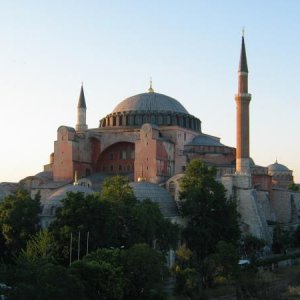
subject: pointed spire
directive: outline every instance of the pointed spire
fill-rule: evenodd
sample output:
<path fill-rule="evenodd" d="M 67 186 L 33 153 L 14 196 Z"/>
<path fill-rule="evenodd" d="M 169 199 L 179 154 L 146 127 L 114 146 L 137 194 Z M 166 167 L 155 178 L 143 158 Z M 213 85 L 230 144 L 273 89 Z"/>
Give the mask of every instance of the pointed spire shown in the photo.
<path fill-rule="evenodd" d="M 149 93 L 154 93 L 154 89 L 152 87 L 152 77 L 150 77 L 150 86 L 148 90 Z"/>
<path fill-rule="evenodd" d="M 238 71 L 240 72 L 244 72 L 248 73 L 247 59 L 245 46 L 244 35 L 244 30 L 243 28 L 242 42 L 240 58 L 239 66 Z"/>
<path fill-rule="evenodd" d="M 84 97 L 83 82 L 81 85 L 80 98 L 79 96 L 78 106 L 76 107 L 81 108 L 86 108 L 85 95 Z"/>

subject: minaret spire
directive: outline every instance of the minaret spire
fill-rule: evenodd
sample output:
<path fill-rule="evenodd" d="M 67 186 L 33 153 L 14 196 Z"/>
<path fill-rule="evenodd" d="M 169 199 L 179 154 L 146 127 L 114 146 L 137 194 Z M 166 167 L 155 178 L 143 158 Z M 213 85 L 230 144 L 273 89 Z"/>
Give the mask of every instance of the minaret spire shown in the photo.
<path fill-rule="evenodd" d="M 236 172 L 250 175 L 250 152 L 249 148 L 250 144 L 249 123 L 249 105 L 251 98 L 251 94 L 248 93 L 248 69 L 246 53 L 244 36 L 243 34 L 241 49 L 239 66 L 238 71 L 238 92 L 235 96 L 236 105 L 237 109 L 237 133 L 236 156 Z"/>
<path fill-rule="evenodd" d="M 80 96 L 79 97 L 78 106 L 76 107 L 81 108 L 85 108 L 86 110 L 86 105 L 84 93 L 83 86 L 83 81 L 81 84 Z"/>
<path fill-rule="evenodd" d="M 247 72 L 248 74 L 248 70 L 247 59 L 245 45 L 244 37 L 244 33 L 243 31 L 242 39 L 242 43 L 240 57 L 239 67 L 238 71 L 241 72 Z"/>
<path fill-rule="evenodd" d="M 76 131 L 84 131 L 88 129 L 88 127 L 86 123 L 86 108 L 87 110 L 85 99 L 83 86 L 83 82 L 81 85 L 81 87 L 80 94 L 77 107 L 77 118 Z"/>

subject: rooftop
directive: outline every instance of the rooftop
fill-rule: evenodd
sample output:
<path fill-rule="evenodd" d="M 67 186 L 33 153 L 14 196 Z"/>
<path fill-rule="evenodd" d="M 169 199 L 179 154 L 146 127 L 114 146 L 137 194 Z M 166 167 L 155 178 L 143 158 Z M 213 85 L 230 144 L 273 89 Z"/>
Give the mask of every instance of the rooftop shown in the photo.
<path fill-rule="evenodd" d="M 113 111 L 113 113 L 129 111 L 161 111 L 179 113 L 185 114 L 189 114 L 187 110 L 183 106 L 180 102 L 166 95 L 153 92 L 147 92 L 149 93 L 144 93 L 129 97 L 118 104 Z"/>

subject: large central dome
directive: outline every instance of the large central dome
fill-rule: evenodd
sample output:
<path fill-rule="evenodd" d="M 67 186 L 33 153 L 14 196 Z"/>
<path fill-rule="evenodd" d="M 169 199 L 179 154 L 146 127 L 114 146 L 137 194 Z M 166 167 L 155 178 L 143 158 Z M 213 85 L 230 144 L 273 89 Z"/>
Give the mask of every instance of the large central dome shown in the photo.
<path fill-rule="evenodd" d="M 113 111 L 113 113 L 129 111 L 143 111 L 147 112 L 154 111 L 159 112 L 157 111 L 171 112 L 189 114 L 187 110 L 176 100 L 170 97 L 163 94 L 153 92 L 151 93 L 144 93 L 129 97 L 117 105 Z"/>
<path fill-rule="evenodd" d="M 123 127 L 140 128 L 143 124 L 148 123 L 159 126 L 177 126 L 196 131 L 201 133 L 201 121 L 197 118 L 189 114 L 180 102 L 166 95 L 154 92 L 151 85 L 147 93 L 143 93 L 129 97 L 124 100 L 117 105 L 111 114 L 100 120 L 99 128 Z"/>

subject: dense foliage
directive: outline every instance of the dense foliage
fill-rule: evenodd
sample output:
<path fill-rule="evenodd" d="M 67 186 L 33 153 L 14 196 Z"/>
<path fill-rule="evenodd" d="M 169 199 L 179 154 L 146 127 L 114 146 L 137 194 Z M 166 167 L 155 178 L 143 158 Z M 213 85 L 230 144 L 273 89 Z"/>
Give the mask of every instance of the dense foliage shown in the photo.
<path fill-rule="evenodd" d="M 295 192 L 299 192 L 299 186 L 297 185 L 293 182 L 288 185 L 288 190 L 295 191 Z"/>
<path fill-rule="evenodd" d="M 27 242 L 39 229 L 40 198 L 38 194 L 33 200 L 25 190 L 19 190 L 13 195 L 6 197 L 3 202 L 0 203 L 0 246 L 2 259 L 9 260 L 20 252 L 25 247 Z"/>
<path fill-rule="evenodd" d="M 117 300 L 138 299 L 163 299 L 162 285 L 165 274 L 165 253 L 171 248 L 176 249 L 179 237 L 179 228 L 163 217 L 157 204 L 149 200 L 137 201 L 127 179 L 116 175 L 104 183 L 101 194 L 97 193 L 85 196 L 81 193 L 68 193 L 62 201 L 62 206 L 56 210 L 55 219 L 47 230 L 40 230 L 38 217 L 40 210 L 39 196 L 32 200 L 27 192 L 22 191 L 4 201 L 0 206 L 1 226 L 0 243 L 2 258 L 13 263 L 0 266 L 0 281 L 13 288 L 4 289 L 3 293 L 8 295 L 8 299 L 83 299 Z M 191 161 L 181 183 L 182 213 L 188 226 L 182 231 L 184 244 L 177 251 L 177 260 L 173 270 L 177 280 L 177 291 L 191 297 L 199 295 L 201 287 L 210 286 L 217 277 L 231 278 L 235 277 L 237 262 L 237 241 L 240 236 L 238 225 L 238 216 L 234 202 L 226 199 L 224 187 L 215 180 L 215 170 L 206 167 L 201 161 Z"/>
<path fill-rule="evenodd" d="M 72 257 L 81 257 L 87 253 L 87 250 L 91 251 L 101 248 L 118 248 L 123 247 L 127 248 L 137 243 L 145 243 L 152 247 L 155 240 L 156 248 L 164 252 L 171 248 L 176 246 L 178 235 L 177 227 L 164 218 L 159 209 L 158 205 L 149 200 L 139 201 L 134 197 L 132 190 L 127 184 L 126 179 L 118 176 L 110 179 L 104 184 L 102 196 L 97 194 L 85 196 L 81 193 L 69 193 L 66 198 L 62 201 L 63 206 L 56 211 L 56 218 L 49 228 L 49 232 L 54 240 L 53 246 L 56 259 L 67 264 L 69 260 L 71 232 L 72 234 Z M 80 244 L 80 250 L 78 250 L 78 241 Z"/>
<path fill-rule="evenodd" d="M 187 291 L 187 283 L 191 287 L 191 291 L 185 293 L 190 296 L 198 290 L 192 286 L 199 287 L 198 282 L 202 282 L 203 287 L 211 285 L 214 277 L 221 275 L 231 277 L 236 269 L 229 264 L 237 265 L 238 257 L 237 251 L 231 252 L 236 249 L 240 238 L 239 222 L 239 218 L 234 200 L 226 200 L 225 187 L 215 179 L 216 173 L 215 169 L 207 167 L 201 160 L 192 160 L 188 166 L 185 175 L 180 182 L 181 190 L 180 195 L 181 201 L 182 215 L 187 219 L 187 225 L 183 230 L 183 238 L 188 248 L 191 252 L 183 267 L 182 264 L 182 258 L 180 258 L 175 269 L 175 273 L 182 287 Z M 230 260 L 226 263 L 226 257 Z"/>
<path fill-rule="evenodd" d="M 117 300 L 126 299 L 159 299 L 161 294 L 161 285 L 165 268 L 165 252 L 178 244 L 178 228 L 163 217 L 157 204 L 149 200 L 137 201 L 126 178 L 116 176 L 105 182 L 101 193 L 85 196 L 81 193 L 68 193 L 62 201 L 62 206 L 56 210 L 55 219 L 47 230 L 40 230 L 39 225 L 40 202 L 38 196 L 33 200 L 26 191 L 20 191 L 4 200 L 0 205 L 1 229 L 0 239 L 1 255 L 9 264 L 1 264 L 0 269 L 0 282 L 5 283 L 12 288 L 3 288 L 2 293 L 7 295 L 9 299 L 83 299 Z M 71 262 L 70 266 L 70 249 L 72 249 Z"/>
<path fill-rule="evenodd" d="M 240 231 L 238 222 L 239 218 L 234 201 L 226 199 L 225 189 L 223 185 L 215 179 L 216 173 L 214 169 L 207 167 L 201 160 L 194 160 L 188 165 L 186 173 L 181 182 L 181 191 L 180 196 L 182 200 L 182 215 L 187 218 L 188 222 L 184 230 L 184 234 L 188 247 L 194 251 L 198 260 L 202 260 L 211 253 L 215 252 L 218 242 L 222 240 L 236 245 L 240 237 Z"/>

